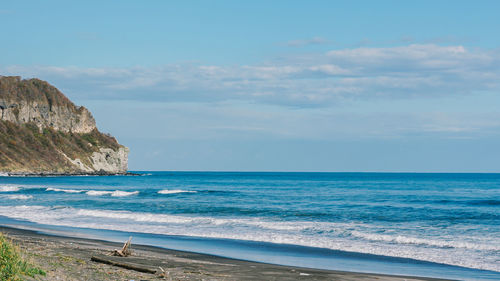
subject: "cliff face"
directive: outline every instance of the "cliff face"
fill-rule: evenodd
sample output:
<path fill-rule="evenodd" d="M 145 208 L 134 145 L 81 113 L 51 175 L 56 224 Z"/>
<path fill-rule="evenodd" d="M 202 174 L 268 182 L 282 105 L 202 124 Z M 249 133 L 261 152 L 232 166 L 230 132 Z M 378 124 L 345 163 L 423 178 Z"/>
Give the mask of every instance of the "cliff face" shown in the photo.
<path fill-rule="evenodd" d="M 87 109 L 83 107 L 77 107 L 57 89 L 46 82 L 38 79 L 21 80 L 21 77 L 0 77 L 0 100 L 1 120 L 8 121 L 18 124 L 22 124 L 30 122 L 35 124 L 40 128 L 51 127 L 57 130 L 65 132 L 82 133 L 88 133 L 96 128 L 95 120 Z"/>
<path fill-rule="evenodd" d="M 90 112 L 84 107 L 77 107 L 57 89 L 46 82 L 38 79 L 23 80 L 19 77 L 8 77 L 0 76 L 0 172 L 21 173 L 105 173 L 118 174 L 127 172 L 128 156 L 128 148 L 121 145 L 111 136 L 100 133 L 96 127 L 95 121 Z"/>

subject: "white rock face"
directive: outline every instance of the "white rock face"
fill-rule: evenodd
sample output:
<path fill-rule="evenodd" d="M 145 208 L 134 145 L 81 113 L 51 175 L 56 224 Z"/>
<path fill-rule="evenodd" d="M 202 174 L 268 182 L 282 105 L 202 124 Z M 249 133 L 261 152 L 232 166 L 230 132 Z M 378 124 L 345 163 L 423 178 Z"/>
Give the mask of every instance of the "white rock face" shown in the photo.
<path fill-rule="evenodd" d="M 61 154 L 71 163 L 75 166 L 77 166 L 80 171 L 83 172 L 93 172 L 93 170 L 89 167 L 82 163 L 82 162 L 79 158 L 73 159 L 72 159 L 66 155 L 66 154 L 61 151 L 57 151 Z"/>
<path fill-rule="evenodd" d="M 99 152 L 94 152 L 91 158 L 91 162 L 93 163 L 93 170 L 98 172 L 103 171 L 109 173 L 126 173 L 128 169 L 128 157 L 129 149 L 126 147 L 120 147 L 117 152 L 109 148 L 101 148 Z"/>
<path fill-rule="evenodd" d="M 0 99 L 0 120 L 10 121 L 17 124 L 21 124 L 29 122 L 35 123 L 39 128 L 52 127 L 56 130 L 65 132 L 82 133 L 88 133 L 96 128 L 95 120 L 89 111 L 83 107 L 79 107 L 75 113 L 73 108 L 61 106 L 51 106 L 47 104 L 40 104 L 35 101 L 31 102 L 27 101 L 9 102 L 10 101 Z"/>
<path fill-rule="evenodd" d="M 89 160 L 92 162 L 92 166 L 90 167 L 84 164 L 79 158 L 73 159 L 70 158 L 65 154 L 61 151 L 58 151 L 81 172 L 88 173 L 98 172 L 102 172 L 114 174 L 122 174 L 127 172 L 128 168 L 128 158 L 129 148 L 121 146 L 116 152 L 112 149 L 108 148 L 101 148 L 99 152 L 94 152 Z"/>

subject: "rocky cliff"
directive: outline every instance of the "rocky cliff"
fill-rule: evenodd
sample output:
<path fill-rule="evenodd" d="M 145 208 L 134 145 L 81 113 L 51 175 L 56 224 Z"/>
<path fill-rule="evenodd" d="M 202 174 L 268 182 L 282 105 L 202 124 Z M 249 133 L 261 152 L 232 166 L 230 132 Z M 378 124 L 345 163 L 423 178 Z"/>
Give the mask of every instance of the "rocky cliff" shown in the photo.
<path fill-rule="evenodd" d="M 15 173 L 54 174 L 119 174 L 127 172 L 128 154 L 129 149 L 121 145 L 112 136 L 100 133 L 96 127 L 95 121 L 90 112 L 85 108 L 76 106 L 55 87 L 44 81 L 37 79 L 31 79 L 23 80 L 19 77 L 10 77 L 0 76 L 0 172 Z"/>

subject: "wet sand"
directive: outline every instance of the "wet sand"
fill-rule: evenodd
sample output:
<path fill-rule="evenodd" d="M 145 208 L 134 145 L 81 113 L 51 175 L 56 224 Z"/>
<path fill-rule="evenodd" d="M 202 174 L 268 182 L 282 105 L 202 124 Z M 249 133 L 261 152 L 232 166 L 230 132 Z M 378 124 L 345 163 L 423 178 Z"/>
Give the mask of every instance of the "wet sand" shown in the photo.
<path fill-rule="evenodd" d="M 5 234 L 24 251 L 24 255 L 35 264 L 46 271 L 47 276 L 37 276 L 34 280 L 144 280 L 347 280 L 379 280 L 383 281 L 408 280 L 444 280 L 430 278 L 359 273 L 294 267 L 252 262 L 225 258 L 209 255 L 132 244 L 133 255 L 125 258 L 108 256 L 115 249 L 120 249 L 123 244 L 97 240 L 40 234 L 36 232 L 0 226 L 0 231 Z M 147 269 L 157 273 L 144 273 L 112 265 L 91 261 L 92 256 L 100 257 L 121 263 Z"/>

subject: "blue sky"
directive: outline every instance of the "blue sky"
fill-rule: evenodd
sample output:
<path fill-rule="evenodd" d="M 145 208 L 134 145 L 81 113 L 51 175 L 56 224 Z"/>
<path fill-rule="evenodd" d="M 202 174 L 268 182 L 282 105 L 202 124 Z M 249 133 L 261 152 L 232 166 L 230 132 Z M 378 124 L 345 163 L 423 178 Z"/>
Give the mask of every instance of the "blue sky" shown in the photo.
<path fill-rule="evenodd" d="M 499 1 L 166 1 L 1 1 L 0 6 L 0 24 L 3 28 L 0 49 L 0 75 L 20 75 L 25 78 L 38 77 L 52 83 L 78 104 L 88 107 L 96 118 L 100 129 L 116 136 L 120 142 L 131 148 L 129 168 L 134 170 L 332 171 L 487 172 L 500 172 L 500 37 L 496 36 L 500 28 Z"/>

